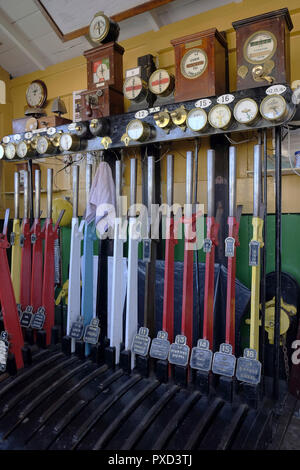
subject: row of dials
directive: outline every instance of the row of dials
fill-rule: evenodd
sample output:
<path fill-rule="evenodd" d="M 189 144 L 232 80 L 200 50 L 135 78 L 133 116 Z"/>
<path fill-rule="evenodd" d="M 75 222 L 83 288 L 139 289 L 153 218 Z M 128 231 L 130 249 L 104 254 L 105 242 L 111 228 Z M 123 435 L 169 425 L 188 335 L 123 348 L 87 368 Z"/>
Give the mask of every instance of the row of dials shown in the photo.
<path fill-rule="evenodd" d="M 217 104 L 211 108 L 208 113 L 203 108 L 193 108 L 189 112 L 182 106 L 173 111 L 169 112 L 165 110 L 153 115 L 156 125 L 167 132 L 169 132 L 173 124 L 179 127 L 185 128 L 187 126 L 191 131 L 196 132 L 202 131 L 209 125 L 216 129 L 228 129 L 233 119 L 242 124 L 249 126 L 253 125 L 261 117 L 270 122 L 278 122 L 284 119 L 288 111 L 286 100 L 280 95 L 269 95 L 263 99 L 259 108 L 256 101 L 250 98 L 245 98 L 238 101 L 234 107 L 233 112 L 228 105 L 222 104 Z M 150 137 L 151 131 L 151 127 L 145 122 L 138 119 L 134 119 L 127 124 L 126 132 L 122 139 L 127 145 L 130 140 L 137 141 L 145 141 Z"/>
<path fill-rule="evenodd" d="M 166 97 L 170 95 L 174 90 L 175 86 L 175 77 L 164 69 L 157 69 L 149 76 L 148 84 L 138 75 L 127 77 L 124 82 L 123 89 L 124 96 L 129 100 L 136 102 L 143 100 L 146 96 L 149 89 L 154 95 L 158 95 L 162 97 Z"/>
<path fill-rule="evenodd" d="M 275 123 L 284 119 L 288 111 L 286 100 L 280 95 L 269 95 L 264 98 L 259 107 L 256 101 L 251 98 L 245 98 L 238 101 L 232 111 L 228 105 L 222 104 L 215 104 L 208 113 L 202 108 L 194 108 L 188 111 L 182 106 L 170 112 L 166 110 L 161 111 L 153 115 L 154 120 L 157 126 L 167 132 L 175 125 L 184 129 L 186 126 L 194 132 L 201 132 L 209 125 L 216 129 L 228 129 L 234 117 L 240 124 L 251 126 L 261 117 Z M 102 144 L 111 143 L 110 135 L 110 126 L 108 118 L 93 119 L 90 123 L 85 122 L 77 123 L 68 127 L 76 133 L 65 133 L 54 131 L 53 135 L 44 136 L 36 135 L 27 140 L 16 143 L 8 142 L 4 145 L 0 144 L 0 160 L 5 155 L 7 159 L 31 157 L 35 155 L 52 154 L 62 151 L 77 151 L 82 149 L 82 140 L 94 136 L 104 137 Z M 121 140 L 127 146 L 130 141 L 142 142 L 150 139 L 153 128 L 146 122 L 140 119 L 133 119 L 127 124 L 126 131 Z"/>

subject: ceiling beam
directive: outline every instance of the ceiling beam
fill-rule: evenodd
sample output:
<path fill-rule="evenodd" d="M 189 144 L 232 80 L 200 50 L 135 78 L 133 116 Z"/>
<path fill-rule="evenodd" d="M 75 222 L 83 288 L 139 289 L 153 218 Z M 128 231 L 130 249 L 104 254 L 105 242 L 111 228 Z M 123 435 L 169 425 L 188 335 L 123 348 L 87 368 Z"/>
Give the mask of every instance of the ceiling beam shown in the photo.
<path fill-rule="evenodd" d="M 175 0 L 149 0 L 137 6 L 121 12 L 111 16 L 111 19 L 118 23 L 125 20 L 141 14 L 155 9 L 156 8 L 172 2 Z M 89 31 L 89 26 L 85 26 L 83 27 L 65 34 L 62 32 L 43 4 L 41 0 L 34 0 L 35 3 L 61 40 L 64 42 L 83 36 L 87 35 Z"/>
<path fill-rule="evenodd" d="M 0 28 L 3 32 L 16 46 L 20 50 L 36 65 L 38 69 L 42 70 L 51 65 L 44 55 L 40 52 L 32 42 L 30 42 L 22 31 L 20 31 L 16 25 L 12 24 L 9 18 L 4 11 L 0 7 Z"/>

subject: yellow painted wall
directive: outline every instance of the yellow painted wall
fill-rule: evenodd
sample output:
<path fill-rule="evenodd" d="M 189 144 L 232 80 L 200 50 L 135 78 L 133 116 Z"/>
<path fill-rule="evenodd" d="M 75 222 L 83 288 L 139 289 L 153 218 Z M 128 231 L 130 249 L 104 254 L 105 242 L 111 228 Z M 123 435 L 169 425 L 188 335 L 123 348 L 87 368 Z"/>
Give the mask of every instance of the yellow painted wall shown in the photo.
<path fill-rule="evenodd" d="M 159 66 L 174 72 L 174 58 L 173 49 L 170 43 L 171 39 L 189 34 L 215 26 L 221 31 L 226 31 L 229 53 L 230 90 L 234 90 L 236 82 L 236 50 L 235 33 L 231 25 L 233 21 L 266 12 L 285 7 L 289 8 L 294 26 L 291 35 L 291 80 L 300 79 L 300 62 L 299 58 L 300 44 L 300 7 L 299 0 L 244 0 L 239 3 L 233 3 L 163 27 L 157 32 L 152 31 L 124 41 L 120 43 L 125 49 L 123 70 L 136 66 L 136 58 L 145 54 L 150 53 L 157 57 Z M 10 119 L 23 117 L 26 106 L 25 93 L 28 84 L 34 79 L 39 78 L 45 81 L 48 89 L 48 104 L 46 110 L 49 115 L 53 98 L 60 96 L 65 102 L 68 112 L 67 117 L 72 118 L 72 91 L 86 89 L 86 62 L 84 57 L 80 57 L 49 67 L 43 71 L 39 71 L 13 79 L 9 83 L 9 96 L 10 102 L 5 109 L 5 124 L 0 120 L 0 134 L 10 133 L 8 126 Z M 252 150 L 254 142 L 238 145 L 238 165 L 237 169 L 238 179 L 238 203 L 244 205 L 244 212 L 252 213 L 252 179 L 247 175 L 247 171 L 252 170 Z M 183 204 L 185 191 L 185 160 L 184 155 L 187 149 L 192 149 L 193 142 L 174 142 L 169 149 L 176 155 L 175 166 L 175 200 Z M 283 212 L 300 212 L 299 183 L 299 177 L 295 175 L 283 176 Z M 203 139 L 200 152 L 199 165 L 199 201 L 206 203 L 206 151 L 208 144 L 208 139 Z M 69 172 L 64 170 L 56 175 L 56 190 L 62 190 L 61 195 L 71 195 L 71 176 Z M 13 173 L 15 169 L 15 163 L 3 163 L 5 176 L 5 191 L 12 192 L 13 188 Z M 57 159 L 50 158 L 40 162 L 42 170 L 42 187 L 45 187 L 47 165 L 53 167 L 55 175 L 62 166 Z M 269 211 L 274 212 L 274 186 L 272 178 L 268 178 Z M 80 213 L 84 210 L 85 201 L 84 186 L 84 172 L 85 162 L 82 162 L 81 180 Z M 125 193 L 128 193 L 129 175 L 129 166 L 126 157 L 125 162 Z M 1 198 L 2 206 L 12 206 L 13 200 L 11 193 L 5 199 Z M 166 158 L 161 160 L 162 170 L 162 182 L 166 177 Z M 243 140 L 248 137 L 252 138 L 252 133 L 240 135 L 232 134 L 236 140 Z M 162 185 L 163 198 L 165 198 L 165 184 Z M 128 157 L 133 156 L 133 151 L 127 150 Z M 139 185 L 138 192 L 139 197 L 141 191 Z M 167 145 L 163 151 L 169 150 Z M 141 184 L 140 173 L 138 183 Z M 269 146 L 273 145 L 270 140 Z"/>

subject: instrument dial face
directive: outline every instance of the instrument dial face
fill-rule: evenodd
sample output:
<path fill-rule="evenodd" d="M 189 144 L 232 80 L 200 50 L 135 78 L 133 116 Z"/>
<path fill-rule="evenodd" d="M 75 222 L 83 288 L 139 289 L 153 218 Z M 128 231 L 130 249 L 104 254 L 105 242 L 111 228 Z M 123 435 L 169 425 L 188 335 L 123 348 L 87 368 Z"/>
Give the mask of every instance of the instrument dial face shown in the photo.
<path fill-rule="evenodd" d="M 136 99 L 140 94 L 142 90 L 143 86 L 142 79 L 138 76 L 134 76 L 132 77 L 128 77 L 124 82 L 123 90 L 124 94 L 127 99 L 132 100 Z"/>
<path fill-rule="evenodd" d="M 10 160 L 14 158 L 16 154 L 16 148 L 14 144 L 12 143 L 8 143 L 5 148 L 5 157 L 6 155 L 7 159 L 11 159 Z"/>
<path fill-rule="evenodd" d="M 36 80 L 38 81 L 33 81 L 28 87 L 26 91 L 26 100 L 29 106 L 32 107 L 42 107 L 46 100 L 46 90 L 45 86 L 43 82 Z"/>
<path fill-rule="evenodd" d="M 149 79 L 149 87 L 151 92 L 157 95 L 159 95 L 163 93 L 168 89 L 170 82 L 170 76 L 168 72 L 166 70 L 162 69 L 158 69 L 152 73 Z"/>
<path fill-rule="evenodd" d="M 108 32 L 109 28 L 109 21 L 107 17 L 103 14 L 97 14 L 93 19 L 90 24 L 89 29 L 89 34 L 91 39 L 95 42 L 100 42 L 104 39 Z"/>
<path fill-rule="evenodd" d="M 182 58 L 180 64 L 181 72 L 184 77 L 189 79 L 193 79 L 197 78 L 203 74 L 207 67 L 208 63 L 208 59 L 206 53 L 203 49 L 197 48 L 193 48 L 186 52 Z"/>
<path fill-rule="evenodd" d="M 0 159 L 3 159 L 4 155 L 4 149 L 3 145 L 0 144 Z"/>
<path fill-rule="evenodd" d="M 144 130 L 143 124 L 140 120 L 136 119 L 135 119 L 131 121 L 130 121 L 127 127 L 127 133 L 131 140 L 133 140 L 137 141 L 141 138 L 142 138 Z"/>
<path fill-rule="evenodd" d="M 70 150 L 71 147 L 73 142 L 72 136 L 69 134 L 62 134 L 62 135 L 60 138 L 60 145 L 62 149 L 62 150 L 66 151 Z"/>
<path fill-rule="evenodd" d="M 203 129 L 206 126 L 207 122 L 207 114 L 203 109 L 199 108 L 195 108 L 190 111 L 187 116 L 187 124 L 189 128 L 193 131 L 199 131 Z"/>
<path fill-rule="evenodd" d="M 20 158 L 25 158 L 27 154 L 28 150 L 28 145 L 23 141 L 22 141 L 18 144 L 17 149 L 17 154 L 19 157 Z"/>
<path fill-rule="evenodd" d="M 230 108 L 226 105 L 215 105 L 210 111 L 208 117 L 209 123 L 210 123 L 212 127 L 221 129 L 227 127 L 230 122 L 232 114 Z"/>
<path fill-rule="evenodd" d="M 258 105 L 253 99 L 247 98 L 241 100 L 235 105 L 234 110 L 234 116 L 236 120 L 240 123 L 245 124 L 249 124 L 255 120 L 258 115 Z"/>
<path fill-rule="evenodd" d="M 276 121 L 282 119 L 287 109 L 287 105 L 285 99 L 280 95 L 270 95 L 265 97 L 261 103 L 260 108 L 261 113 L 264 118 L 270 121 Z"/>
<path fill-rule="evenodd" d="M 254 64 L 258 64 L 262 63 L 271 58 L 274 54 L 277 48 L 277 41 L 275 36 L 271 32 L 267 31 L 258 31 L 251 35 L 246 41 L 244 47 L 244 58 L 250 63 Z"/>
<path fill-rule="evenodd" d="M 42 136 L 37 139 L 37 144 L 36 148 L 38 153 L 41 154 L 47 153 L 49 143 L 46 137 Z"/>
<path fill-rule="evenodd" d="M 95 83 L 99 83 L 107 81 L 111 78 L 110 77 L 109 58 L 104 58 L 93 63 L 93 82 Z"/>

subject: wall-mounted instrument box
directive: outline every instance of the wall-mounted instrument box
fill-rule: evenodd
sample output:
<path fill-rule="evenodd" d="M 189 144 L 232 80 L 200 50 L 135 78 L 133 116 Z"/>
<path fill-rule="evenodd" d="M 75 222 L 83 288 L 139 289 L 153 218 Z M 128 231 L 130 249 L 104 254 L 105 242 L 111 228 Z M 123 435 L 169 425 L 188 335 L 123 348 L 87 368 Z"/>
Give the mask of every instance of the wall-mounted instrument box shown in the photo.
<path fill-rule="evenodd" d="M 175 54 L 175 101 L 177 102 L 211 96 L 220 95 L 227 91 L 227 43 L 225 37 L 215 27 L 207 30 L 171 40 Z"/>
<path fill-rule="evenodd" d="M 106 44 L 100 45 L 83 53 L 87 60 L 87 88 L 89 89 L 81 94 L 81 109 L 80 114 L 82 120 L 98 118 L 112 114 L 121 114 L 124 110 L 123 87 L 123 56 L 124 50 L 118 43 L 112 42 Z"/>
<path fill-rule="evenodd" d="M 289 83 L 290 77 L 290 36 L 289 32 L 292 30 L 293 26 L 289 12 L 287 8 L 278 10 L 234 22 L 232 24 L 236 32 L 237 76 L 237 90 L 252 88 L 270 84 L 283 83 Z"/>

